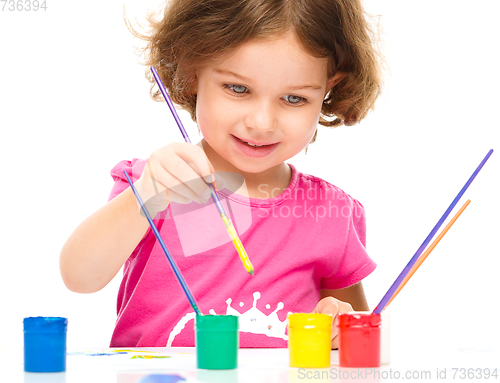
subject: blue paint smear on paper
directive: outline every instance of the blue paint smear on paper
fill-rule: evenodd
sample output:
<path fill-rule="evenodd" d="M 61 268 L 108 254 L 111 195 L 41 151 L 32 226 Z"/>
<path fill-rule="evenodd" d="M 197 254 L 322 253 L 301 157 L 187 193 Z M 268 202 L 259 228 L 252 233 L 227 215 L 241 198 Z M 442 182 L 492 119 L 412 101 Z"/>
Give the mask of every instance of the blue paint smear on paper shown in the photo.
<path fill-rule="evenodd" d="M 139 379 L 136 383 L 176 383 L 181 381 L 185 381 L 186 380 L 178 375 L 166 374 L 151 374 L 153 375 L 148 375 Z"/>

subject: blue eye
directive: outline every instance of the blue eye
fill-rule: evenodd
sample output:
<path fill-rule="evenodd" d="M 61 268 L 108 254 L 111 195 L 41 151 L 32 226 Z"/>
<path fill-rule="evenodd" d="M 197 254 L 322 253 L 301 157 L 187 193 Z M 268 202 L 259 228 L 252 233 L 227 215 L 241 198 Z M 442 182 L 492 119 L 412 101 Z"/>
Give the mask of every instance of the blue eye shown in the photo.
<path fill-rule="evenodd" d="M 245 86 L 238 85 L 234 85 L 229 84 L 225 85 L 234 92 L 239 94 L 244 93 L 248 90 Z"/>
<path fill-rule="evenodd" d="M 287 95 L 286 97 L 285 95 L 285 99 L 288 103 L 292 104 L 296 104 L 301 103 L 299 102 L 306 100 L 302 97 L 291 95 Z"/>

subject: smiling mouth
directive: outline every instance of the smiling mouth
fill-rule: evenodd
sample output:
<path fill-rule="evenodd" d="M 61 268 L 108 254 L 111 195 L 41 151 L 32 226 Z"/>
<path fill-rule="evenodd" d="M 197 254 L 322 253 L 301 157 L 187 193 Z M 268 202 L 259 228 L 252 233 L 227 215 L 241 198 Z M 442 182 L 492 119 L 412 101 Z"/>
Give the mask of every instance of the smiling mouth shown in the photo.
<path fill-rule="evenodd" d="M 251 147 L 258 148 L 265 147 L 273 145 L 277 144 L 276 143 L 266 144 L 259 145 L 250 143 L 239 138 L 235 136 L 238 140 Z"/>
<path fill-rule="evenodd" d="M 254 147 L 260 147 L 269 146 L 267 145 L 254 145 L 248 142 L 244 141 L 241 141 L 248 145 Z"/>

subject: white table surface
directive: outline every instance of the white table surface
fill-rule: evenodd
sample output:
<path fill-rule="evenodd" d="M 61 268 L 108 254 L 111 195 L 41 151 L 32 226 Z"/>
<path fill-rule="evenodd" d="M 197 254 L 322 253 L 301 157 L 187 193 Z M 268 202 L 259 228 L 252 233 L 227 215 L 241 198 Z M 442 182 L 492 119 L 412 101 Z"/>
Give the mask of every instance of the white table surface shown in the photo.
<path fill-rule="evenodd" d="M 126 354 L 116 354 L 114 349 L 103 348 L 68 350 L 66 373 L 25 373 L 23 366 L 23 349 L 13 349 L 6 346 L 0 347 L 0 382 L 45 383 L 72 383 L 76 382 L 97 383 L 103 382 L 124 383 L 142 383 L 149 374 L 176 374 L 185 379 L 186 383 L 204 382 L 208 383 L 303 382 L 356 382 L 379 382 L 409 380 L 418 380 L 437 381 L 439 372 L 442 381 L 500 381 L 500 353 L 498 348 L 483 348 L 457 349 L 452 347 L 434 346 L 427 347 L 423 345 L 419 347 L 396 348 L 391 350 L 391 363 L 376 369 L 341 369 L 338 365 L 338 351 L 332 351 L 330 368 L 323 369 L 297 369 L 288 366 L 288 349 L 239 349 L 238 368 L 234 370 L 202 370 L 196 368 L 196 348 L 126 348 L 133 351 Z M 164 359 L 131 359 L 135 355 L 166 355 L 171 357 Z M 485 379 L 486 367 L 492 372 L 496 367 L 498 376 Z M 114 355 L 94 356 L 90 354 L 105 352 Z M 155 382 L 149 379 L 148 383 Z"/>

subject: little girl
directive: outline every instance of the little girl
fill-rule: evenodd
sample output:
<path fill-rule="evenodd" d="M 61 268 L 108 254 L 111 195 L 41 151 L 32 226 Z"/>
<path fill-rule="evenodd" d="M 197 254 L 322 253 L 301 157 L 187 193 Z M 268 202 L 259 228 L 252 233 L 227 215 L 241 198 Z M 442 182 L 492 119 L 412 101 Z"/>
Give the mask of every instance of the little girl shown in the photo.
<path fill-rule="evenodd" d="M 314 142 L 318 123 L 327 126 L 351 125 L 360 121 L 372 107 L 381 89 L 377 51 L 361 4 L 356 0 L 171 0 L 161 20 L 150 18 L 151 34 L 142 37 L 147 41 L 147 65 L 156 67 L 174 102 L 191 114 L 204 138 L 197 144 L 171 143 L 153 152 L 147 161 L 138 159 L 118 163 L 110 172 L 115 182 L 107 204 L 79 225 L 63 247 L 60 261 L 62 277 L 67 287 L 74 292 L 89 293 L 102 289 L 123 266 L 123 277 L 118 296 L 118 316 L 110 347 L 194 346 L 194 314 L 127 182 L 123 172 L 128 173 L 151 213 L 155 223 L 191 290 L 203 314 L 231 314 L 240 316 L 240 347 L 287 347 L 286 318 L 289 312 L 338 313 L 368 309 L 361 281 L 376 268 L 365 249 L 365 219 L 362 205 L 343 191 L 320 178 L 302 173 L 286 161 Z M 214 182 L 220 198 L 233 222 L 255 270 L 254 277 L 246 272 L 213 203 L 206 183 Z M 332 348 L 337 348 L 337 329 L 333 321 Z M 155 100 L 162 97 L 158 90 L 152 91 Z"/>

